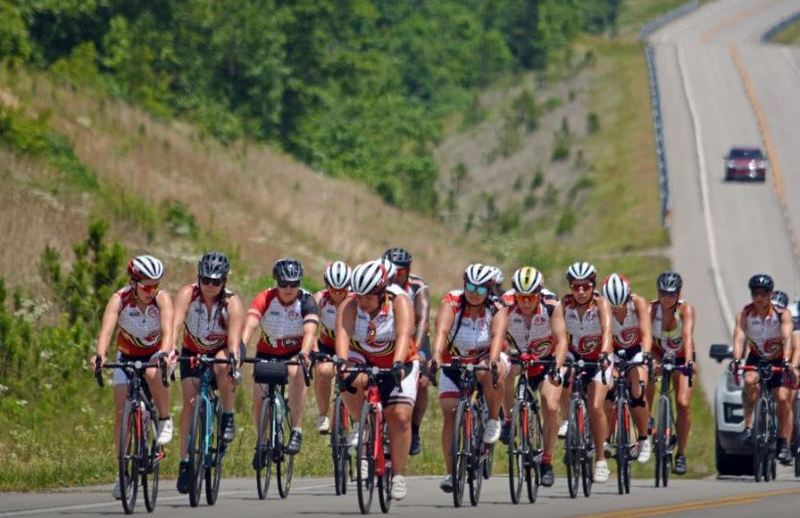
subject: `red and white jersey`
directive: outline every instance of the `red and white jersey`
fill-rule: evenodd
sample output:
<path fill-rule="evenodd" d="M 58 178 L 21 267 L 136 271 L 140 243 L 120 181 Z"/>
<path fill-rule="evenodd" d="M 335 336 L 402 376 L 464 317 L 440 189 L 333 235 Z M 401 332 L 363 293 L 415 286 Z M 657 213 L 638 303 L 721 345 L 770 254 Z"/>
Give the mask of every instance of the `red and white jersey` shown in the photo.
<path fill-rule="evenodd" d="M 328 290 L 324 289 L 319 303 L 320 317 L 320 322 L 321 326 L 319 339 L 322 344 L 335 349 L 335 333 L 337 313 L 338 306 L 333 301 Z"/>
<path fill-rule="evenodd" d="M 577 308 L 578 304 L 572 295 L 568 294 L 563 297 L 562 302 L 565 314 L 565 324 L 569 339 L 569 348 L 571 352 L 586 360 L 595 360 L 599 358 L 601 352 L 603 331 L 599 313 L 599 308 L 596 301 L 598 296 L 594 295 L 581 318 Z"/>
<path fill-rule="evenodd" d="M 634 302 L 631 297 L 626 304 L 626 315 L 621 323 L 612 312 L 612 328 L 613 344 L 614 350 L 626 349 L 640 345 L 642 337 L 639 316 Z"/>
<path fill-rule="evenodd" d="M 192 284 L 192 296 L 184 322 L 183 346 L 195 354 L 209 354 L 217 351 L 227 345 L 228 331 L 228 310 L 226 301 L 216 300 L 209 311 L 203 300 L 200 288 L 197 284 Z M 234 293 L 225 289 L 225 300 Z"/>
<path fill-rule="evenodd" d="M 530 322 L 526 325 L 526 318 L 516 303 L 514 290 L 509 290 L 503 296 L 503 301 L 509 308 L 508 328 L 507 332 L 522 352 L 533 354 L 538 360 L 554 354 L 556 340 L 552 333 L 550 318 L 554 309 L 554 305 L 540 302 L 530 317 Z"/>
<path fill-rule="evenodd" d="M 684 353 L 684 345 L 682 330 L 683 326 L 679 306 L 685 302 L 683 300 L 679 300 L 674 310 L 674 314 L 675 328 L 671 330 L 663 330 L 663 309 L 658 300 L 651 301 L 651 308 L 650 313 L 651 317 L 653 342 L 656 349 L 662 353 L 667 352 L 674 355 L 677 358 L 681 358 Z"/>
<path fill-rule="evenodd" d="M 442 303 L 454 312 L 454 320 L 447 339 L 451 345 L 448 350 L 444 351 L 443 358 L 445 362 L 451 361 L 454 352 L 461 360 L 476 361 L 489 353 L 492 340 L 492 321 L 498 307 L 492 306 L 483 307 L 480 315 L 475 318 L 468 317 L 465 312 L 466 304 L 462 302 L 463 290 L 452 290 L 444 297 Z"/>
<path fill-rule="evenodd" d="M 148 356 L 160 350 L 162 334 L 160 311 L 155 298 L 142 310 L 136 304 L 134 288 L 128 286 L 115 292 L 121 299 L 121 306 L 118 318 L 117 348 L 119 352 L 128 356 L 137 357 Z"/>
<path fill-rule="evenodd" d="M 302 345 L 304 333 L 303 322 L 307 315 L 312 314 L 319 316 L 319 308 L 312 295 L 304 289 L 300 289 L 298 296 L 295 300 L 287 304 L 282 303 L 278 296 L 278 288 L 270 288 L 259 293 L 252 302 L 248 314 L 259 318 L 261 330 L 261 337 L 257 346 L 257 353 L 280 356 L 299 351 Z"/>
<path fill-rule="evenodd" d="M 368 365 L 373 365 L 383 368 L 390 368 L 393 362 L 397 337 L 394 310 L 394 301 L 397 296 L 408 297 L 403 289 L 396 285 L 390 285 L 386 289 L 383 301 L 378 312 L 373 319 L 369 313 L 357 307 L 355 322 L 350 345 L 351 351 L 357 353 L 355 358 L 359 360 L 363 359 Z M 409 336 L 409 352 L 405 361 L 409 362 L 418 358 L 416 348 L 413 337 Z"/>
<path fill-rule="evenodd" d="M 782 313 L 774 307 L 770 307 L 769 313 L 763 318 L 758 315 L 754 304 L 748 304 L 743 310 L 745 321 L 744 333 L 751 352 L 764 359 L 771 360 L 782 358 L 783 352 L 783 339 L 781 331 L 781 321 Z"/>
<path fill-rule="evenodd" d="M 404 285 L 401 285 L 402 288 L 406 293 L 409 297 L 413 305 L 415 303 L 417 294 L 422 288 L 427 287 L 427 285 L 422 277 L 415 275 L 409 275 L 408 279 Z"/>

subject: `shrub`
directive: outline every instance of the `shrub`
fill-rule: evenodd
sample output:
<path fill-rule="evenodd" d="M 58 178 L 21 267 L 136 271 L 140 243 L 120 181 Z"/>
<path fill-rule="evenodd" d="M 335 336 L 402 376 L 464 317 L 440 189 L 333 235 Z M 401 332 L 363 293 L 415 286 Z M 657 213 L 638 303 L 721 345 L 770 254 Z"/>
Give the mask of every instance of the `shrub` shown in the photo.
<path fill-rule="evenodd" d="M 587 133 L 591 135 L 599 131 L 600 127 L 599 115 L 592 111 L 587 116 Z"/>
<path fill-rule="evenodd" d="M 195 218 L 186 205 L 179 201 L 171 201 L 166 204 L 164 211 L 164 222 L 168 230 L 175 236 L 189 237 L 196 240 L 198 233 L 198 227 Z"/>
<path fill-rule="evenodd" d="M 569 207 L 565 207 L 562 212 L 557 223 L 556 229 L 556 233 L 558 236 L 562 236 L 571 232 L 575 225 L 576 221 L 576 216 L 573 210 Z"/>
<path fill-rule="evenodd" d="M 533 177 L 530 184 L 530 190 L 535 190 L 539 188 L 544 182 L 544 174 L 541 166 L 537 166 Z"/>

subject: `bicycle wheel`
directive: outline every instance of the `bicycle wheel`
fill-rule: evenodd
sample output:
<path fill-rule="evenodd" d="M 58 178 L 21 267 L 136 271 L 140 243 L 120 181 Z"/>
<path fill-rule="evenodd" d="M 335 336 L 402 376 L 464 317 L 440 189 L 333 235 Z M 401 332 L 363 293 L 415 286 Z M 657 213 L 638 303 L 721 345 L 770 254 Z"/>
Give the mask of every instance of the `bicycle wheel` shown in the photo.
<path fill-rule="evenodd" d="M 347 484 L 349 448 L 347 441 L 348 432 L 347 413 L 342 397 L 339 394 L 334 401 L 334 416 L 331 433 L 331 447 L 334 472 L 334 478 L 336 495 L 342 495 L 346 494 Z"/>
<path fill-rule="evenodd" d="M 491 477 L 493 469 L 494 449 L 494 444 L 489 445 L 484 445 L 485 453 L 482 464 L 482 472 L 483 478 L 487 480 Z M 481 427 L 481 433 L 479 437 L 481 440 L 481 445 L 483 445 L 482 440 L 483 430 L 489 417 L 488 412 L 488 407 L 484 398 L 481 398 L 478 407 L 479 410 L 473 415 L 480 417 Z"/>
<path fill-rule="evenodd" d="M 794 473 L 795 477 L 800 477 L 800 399 L 796 398 L 793 407 L 793 433 L 792 448 L 794 460 Z"/>
<path fill-rule="evenodd" d="M 374 436 L 375 418 L 370 404 L 366 402 L 362 407 L 362 411 L 359 423 L 359 433 L 356 454 L 357 493 L 358 497 L 359 508 L 362 514 L 369 514 L 373 497 L 375 485 L 375 460 L 373 455 L 375 438 Z M 362 470 L 362 466 L 366 468 Z"/>
<path fill-rule="evenodd" d="M 666 396 L 660 396 L 658 403 L 658 418 L 654 443 L 656 456 L 655 463 L 655 487 L 663 486 L 667 488 L 671 466 L 671 455 L 670 451 L 671 431 L 671 422 L 670 403 Z"/>
<path fill-rule="evenodd" d="M 384 420 L 382 432 L 384 457 L 385 466 L 383 474 L 377 477 L 379 501 L 380 507 L 383 513 L 389 513 L 391 502 L 392 466 L 386 424 Z"/>
<path fill-rule="evenodd" d="M 766 462 L 767 458 L 767 418 L 766 399 L 760 396 L 756 403 L 753 414 L 753 423 L 752 432 L 754 440 L 753 467 L 754 476 L 756 482 L 761 482 L 763 478 L 766 481 L 768 467 Z"/>
<path fill-rule="evenodd" d="M 205 472 L 206 496 L 206 500 L 209 505 L 213 505 L 216 503 L 219 491 L 225 451 L 226 445 L 223 438 L 222 421 L 222 409 L 220 399 L 215 399 L 214 403 L 211 407 L 215 417 L 211 427 L 211 433 L 209 439 L 209 465 Z"/>
<path fill-rule="evenodd" d="M 581 466 L 582 489 L 585 497 L 589 497 L 591 494 L 594 474 L 593 473 L 594 465 L 593 461 L 595 454 L 593 446 L 593 437 L 591 432 L 590 417 L 584 401 L 581 401 L 581 411 L 583 416 L 582 433 Z"/>
<path fill-rule="evenodd" d="M 293 474 L 294 462 L 295 454 L 290 454 L 286 452 L 292 431 L 291 414 L 282 395 L 278 394 L 275 399 L 279 403 L 282 414 L 278 413 L 279 409 L 276 409 L 276 415 L 281 416 L 280 422 L 277 424 L 279 432 L 276 443 L 281 442 L 275 455 L 276 472 L 278 489 L 280 497 L 284 499 L 288 497 L 290 491 Z"/>
<path fill-rule="evenodd" d="M 581 469 L 581 456 L 580 452 L 582 439 L 582 434 L 580 429 L 583 425 L 583 421 L 580 404 L 578 400 L 572 399 L 570 403 L 568 414 L 568 424 L 567 433 L 565 438 L 566 462 L 567 479 L 569 494 L 571 498 L 577 498 Z"/>
<path fill-rule="evenodd" d="M 267 498 L 271 477 L 271 471 L 273 455 L 271 444 L 272 444 L 273 428 L 273 405 L 271 395 L 262 400 L 258 432 L 258 437 L 256 447 L 256 474 L 258 497 L 263 500 Z"/>
<path fill-rule="evenodd" d="M 126 514 L 132 514 L 136 504 L 139 473 L 139 437 L 137 437 L 137 410 L 132 402 L 128 401 L 124 407 L 120 430 L 118 461 L 119 479 L 122 505 Z"/>
<path fill-rule="evenodd" d="M 530 503 L 535 503 L 538 495 L 538 490 L 541 483 L 541 460 L 543 452 L 543 435 L 541 418 L 535 404 L 529 406 L 528 414 L 527 437 L 524 442 L 525 460 L 525 478 L 527 489 L 528 498 Z"/>
<path fill-rule="evenodd" d="M 207 448 L 206 437 L 206 404 L 203 398 L 198 397 L 195 402 L 190 430 L 188 448 L 190 481 L 189 488 L 190 507 L 198 507 L 201 498 L 203 481 L 205 477 L 205 453 Z"/>
<path fill-rule="evenodd" d="M 146 417 L 146 422 L 142 428 L 144 433 L 143 442 L 145 446 L 145 450 L 142 457 L 145 461 L 145 465 L 142 471 L 142 489 L 146 508 L 148 512 L 153 512 L 156 506 L 160 473 L 160 461 L 162 454 L 162 447 L 156 445 L 158 415 L 157 410 L 153 409 L 151 413 L 142 414 Z"/>
<path fill-rule="evenodd" d="M 521 411 L 521 402 L 515 401 L 510 415 L 508 443 L 508 469 L 510 494 L 512 503 L 518 504 L 521 495 L 524 473 L 523 457 L 524 455 L 523 430 L 522 421 L 526 418 Z"/>
<path fill-rule="evenodd" d="M 453 501 L 455 507 L 461 507 L 467 475 L 467 469 L 470 463 L 470 430 L 467 429 L 467 412 L 469 408 L 466 401 L 460 400 L 457 405 L 454 424 L 454 428 L 451 446 L 451 468 L 453 487 Z"/>
<path fill-rule="evenodd" d="M 472 418 L 471 449 L 468 478 L 470 504 L 475 507 L 479 502 L 482 485 L 486 472 L 488 459 L 492 452 L 491 447 L 483 443 L 484 421 L 480 407 L 477 405 L 472 405 Z"/>
<path fill-rule="evenodd" d="M 629 470 L 630 466 L 629 445 L 629 414 L 627 401 L 618 397 L 616 404 L 616 413 L 615 448 L 616 446 L 615 458 L 617 465 L 618 494 L 624 494 L 629 492 L 630 478 Z"/>

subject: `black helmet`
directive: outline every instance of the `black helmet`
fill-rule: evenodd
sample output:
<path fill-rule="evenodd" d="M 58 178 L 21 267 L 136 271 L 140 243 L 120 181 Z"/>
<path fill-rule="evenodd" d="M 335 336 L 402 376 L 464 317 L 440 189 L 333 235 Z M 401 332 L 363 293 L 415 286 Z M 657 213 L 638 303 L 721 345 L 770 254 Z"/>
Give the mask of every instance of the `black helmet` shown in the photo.
<path fill-rule="evenodd" d="M 225 279 L 229 273 L 230 265 L 228 258 L 220 252 L 216 251 L 212 251 L 204 254 L 198 263 L 198 276 L 214 279 Z"/>
<path fill-rule="evenodd" d="M 383 255 L 383 258 L 385 258 L 392 262 L 396 266 L 402 268 L 409 268 L 412 262 L 412 257 L 410 253 L 404 249 L 395 247 L 386 250 Z"/>
<path fill-rule="evenodd" d="M 658 291 L 668 293 L 678 293 L 682 288 L 682 277 L 676 272 L 662 272 L 657 279 L 657 287 Z"/>
<path fill-rule="evenodd" d="M 756 274 L 751 277 L 748 283 L 748 286 L 751 291 L 759 289 L 764 290 L 771 292 L 774 288 L 774 282 L 771 276 L 767 274 Z"/>
<path fill-rule="evenodd" d="M 781 291 L 774 291 L 774 292 L 771 298 L 771 301 L 773 305 L 783 310 L 787 309 L 789 302 L 789 297 L 785 292 Z"/>
<path fill-rule="evenodd" d="M 303 265 L 298 261 L 291 258 L 282 258 L 275 262 L 273 269 L 273 278 L 278 282 L 301 282 L 303 275 Z"/>

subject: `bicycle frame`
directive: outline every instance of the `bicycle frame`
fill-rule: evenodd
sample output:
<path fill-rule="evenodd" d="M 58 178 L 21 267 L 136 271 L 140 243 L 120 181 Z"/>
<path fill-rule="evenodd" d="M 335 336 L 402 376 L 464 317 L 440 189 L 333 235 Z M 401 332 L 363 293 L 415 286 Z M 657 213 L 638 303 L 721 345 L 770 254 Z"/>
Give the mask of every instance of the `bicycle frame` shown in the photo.
<path fill-rule="evenodd" d="M 586 390 L 583 382 L 583 378 L 591 367 L 596 367 L 600 369 L 602 384 L 606 383 L 604 366 L 601 362 L 579 359 L 568 361 L 567 366 L 568 378 L 572 388 L 569 406 L 571 414 L 574 407 L 578 415 L 569 419 L 566 444 L 567 456 L 567 478 L 570 497 L 574 499 L 577 495 L 577 478 L 581 478 L 584 496 L 590 496 L 593 481 L 592 462 L 594 455 L 594 444 L 591 429 Z M 576 441 L 575 444 L 570 444 L 570 440 Z"/>
<path fill-rule="evenodd" d="M 688 377 L 690 387 L 692 386 L 693 370 L 687 366 L 679 366 L 675 363 L 676 359 L 673 354 L 665 354 L 660 361 L 661 374 L 659 399 L 657 404 L 658 410 L 656 429 L 653 442 L 656 459 L 655 466 L 655 487 L 667 487 L 671 469 L 673 448 L 677 440 L 674 428 L 674 412 L 672 399 L 670 394 L 671 390 L 672 373 L 679 372 Z"/>

